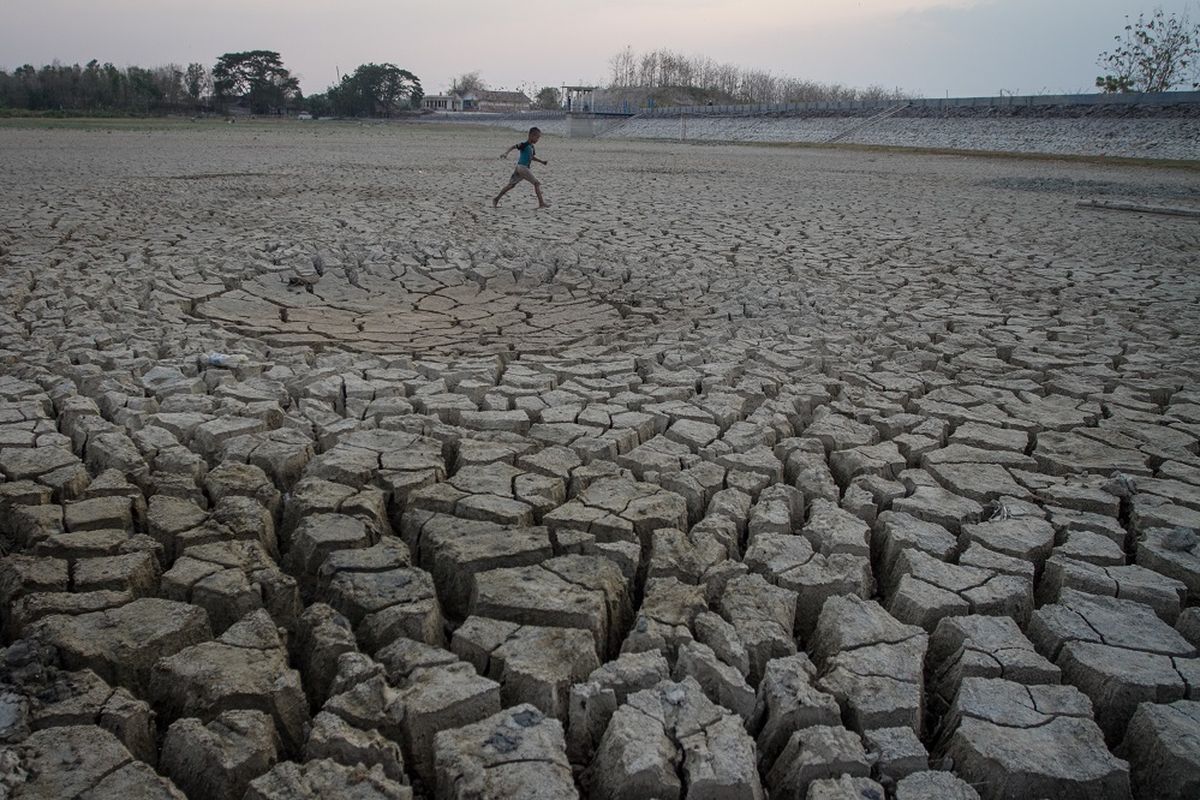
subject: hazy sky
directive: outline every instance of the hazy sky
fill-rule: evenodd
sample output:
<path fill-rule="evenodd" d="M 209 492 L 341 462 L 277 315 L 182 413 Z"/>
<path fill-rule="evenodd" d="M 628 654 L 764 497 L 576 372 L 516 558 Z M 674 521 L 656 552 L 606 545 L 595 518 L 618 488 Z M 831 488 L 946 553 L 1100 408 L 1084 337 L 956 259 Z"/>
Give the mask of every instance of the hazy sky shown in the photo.
<path fill-rule="evenodd" d="M 928 96 L 1092 90 L 1098 54 L 1123 27 L 1123 16 L 1160 5 L 1200 16 L 1194 0 L 723 0 L 340 0 L 0 0 L 0 65 L 9 69 L 24 63 L 110 61 L 120 66 L 199 62 L 211 65 L 222 52 L 251 49 L 278 50 L 307 93 L 322 91 L 342 72 L 365 62 L 393 62 L 418 74 L 428 94 L 443 90 L 455 74 L 477 69 L 494 88 L 581 82 L 607 82 L 609 58 L 627 44 L 639 50 L 663 47 L 801 78 L 860 86 L 878 84 Z"/>

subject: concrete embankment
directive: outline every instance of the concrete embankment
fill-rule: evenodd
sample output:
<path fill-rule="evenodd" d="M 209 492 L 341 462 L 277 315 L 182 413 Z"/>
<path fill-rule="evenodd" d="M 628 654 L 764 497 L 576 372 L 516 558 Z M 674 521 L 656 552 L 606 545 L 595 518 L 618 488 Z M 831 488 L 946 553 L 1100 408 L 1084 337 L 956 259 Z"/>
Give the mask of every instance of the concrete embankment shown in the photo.
<path fill-rule="evenodd" d="M 1026 98 L 1024 103 L 1011 102 L 1014 98 L 996 98 L 996 105 L 972 101 L 919 101 L 884 116 L 888 106 L 820 104 L 784 106 L 665 109 L 628 118 L 597 117 L 581 131 L 602 138 L 668 139 L 713 142 L 748 142 L 822 144 L 835 139 L 840 144 L 979 151 L 1183 160 L 1200 160 L 1200 93 L 1174 93 L 1174 97 L 1154 96 L 1155 102 L 1109 101 L 1086 95 L 1037 104 L 1038 98 Z M 520 130 L 536 125 L 549 135 L 579 135 L 581 125 L 562 114 L 544 113 L 524 115 L 438 114 L 427 121 L 488 125 Z"/>

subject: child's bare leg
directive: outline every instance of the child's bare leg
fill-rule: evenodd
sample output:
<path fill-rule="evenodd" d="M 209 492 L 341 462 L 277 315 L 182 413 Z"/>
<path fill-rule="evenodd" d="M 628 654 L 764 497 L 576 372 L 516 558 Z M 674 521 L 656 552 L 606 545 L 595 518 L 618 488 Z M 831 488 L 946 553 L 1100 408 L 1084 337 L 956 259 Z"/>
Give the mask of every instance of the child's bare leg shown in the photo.
<path fill-rule="evenodd" d="M 550 206 L 544 199 L 541 188 L 540 184 L 534 184 L 535 192 L 539 202 L 539 208 L 544 208 Z"/>
<path fill-rule="evenodd" d="M 493 200 L 493 205 L 494 207 L 498 206 L 499 200 L 506 194 L 514 188 L 514 184 L 507 184 L 501 191 Z"/>

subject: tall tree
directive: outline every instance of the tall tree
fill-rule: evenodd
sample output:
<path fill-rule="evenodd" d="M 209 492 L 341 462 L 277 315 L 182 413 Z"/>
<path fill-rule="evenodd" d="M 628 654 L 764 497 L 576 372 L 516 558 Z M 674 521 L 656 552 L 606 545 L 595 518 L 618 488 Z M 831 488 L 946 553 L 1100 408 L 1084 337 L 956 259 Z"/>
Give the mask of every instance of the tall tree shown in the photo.
<path fill-rule="evenodd" d="M 547 110 L 559 110 L 562 106 L 562 101 L 561 92 L 558 88 L 550 86 L 544 86 L 537 92 L 535 104 L 538 109 Z"/>
<path fill-rule="evenodd" d="M 333 111 L 328 93 L 309 94 L 305 99 L 305 106 L 310 113 L 317 118 L 329 116 Z"/>
<path fill-rule="evenodd" d="M 628 45 L 610 59 L 611 83 L 612 87 L 630 87 L 636 84 L 636 74 L 637 68 L 636 55 L 632 47 Z"/>
<path fill-rule="evenodd" d="M 1200 88 L 1200 73 L 1196 70 L 1200 55 L 1200 23 L 1191 24 L 1186 12 L 1180 15 L 1166 13 L 1160 6 L 1152 12 L 1149 18 L 1143 13 L 1134 21 L 1127 15 L 1124 31 L 1114 37 L 1116 48 L 1101 54 L 1098 63 L 1107 73 L 1096 78 L 1096 86 L 1106 93 L 1135 92 L 1162 92 L 1174 89 L 1192 80 L 1192 88 Z"/>
<path fill-rule="evenodd" d="M 300 97 L 298 80 L 284 67 L 279 52 L 264 50 L 256 50 L 224 54 L 218 60 L 212 71 L 214 95 L 219 105 L 224 105 L 236 98 L 247 98 L 252 112 L 265 113 L 287 106 L 289 102 Z"/>
<path fill-rule="evenodd" d="M 327 90 L 329 102 L 336 113 L 345 116 L 377 116 L 390 117 L 393 113 L 418 103 L 423 94 L 420 82 L 416 75 L 393 64 L 388 63 L 380 64 L 371 63 L 361 65 L 352 73 L 345 75 L 338 85 Z"/>
<path fill-rule="evenodd" d="M 203 64 L 193 62 L 187 66 L 184 78 L 184 85 L 188 96 L 194 107 L 199 107 L 204 96 L 212 90 L 212 79 L 208 70 Z"/>

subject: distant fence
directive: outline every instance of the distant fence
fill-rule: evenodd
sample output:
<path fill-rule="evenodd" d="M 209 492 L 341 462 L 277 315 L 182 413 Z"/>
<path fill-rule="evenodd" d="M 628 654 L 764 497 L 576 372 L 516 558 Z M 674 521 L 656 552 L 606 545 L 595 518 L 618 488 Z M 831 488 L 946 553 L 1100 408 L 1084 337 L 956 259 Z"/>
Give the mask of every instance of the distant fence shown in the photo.
<path fill-rule="evenodd" d="M 566 112 L 560 111 L 540 111 L 510 112 L 475 112 L 471 111 L 459 112 L 438 111 L 414 119 L 475 121 L 494 120 L 508 120 L 516 118 L 527 120 L 532 122 L 556 120 L 562 120 L 567 118 Z"/>
<path fill-rule="evenodd" d="M 467 120 L 508 119 L 516 117 L 533 121 L 544 120 L 563 120 L 569 117 L 604 116 L 617 116 L 626 117 L 633 116 L 638 113 L 638 109 L 624 110 L 614 107 L 598 107 L 593 110 L 568 112 L 564 110 L 560 111 L 535 110 L 519 112 L 460 112 L 438 111 L 426 116 L 444 119 Z"/>
<path fill-rule="evenodd" d="M 1046 95 L 953 98 L 928 98 L 908 100 L 824 101 L 798 103 L 667 106 L 638 109 L 638 115 L 645 117 L 691 115 L 747 116 L 770 114 L 789 114 L 809 112 L 845 112 L 882 111 L 901 102 L 907 102 L 910 108 L 934 110 L 960 108 L 1005 108 L 1071 106 L 1112 106 L 1116 107 L 1200 105 L 1200 91 L 1181 92 L 1102 94 Z"/>

